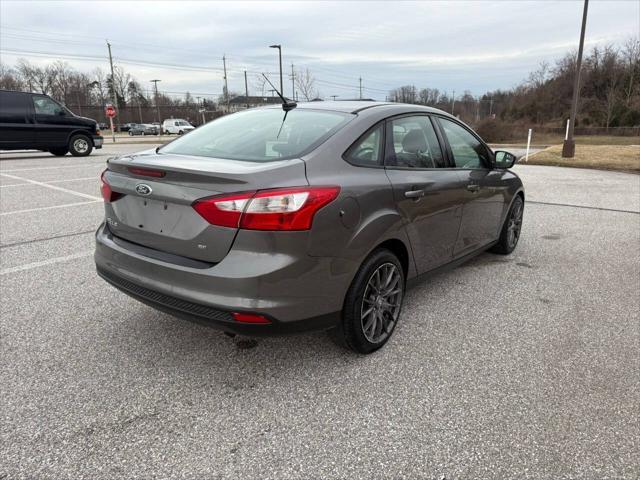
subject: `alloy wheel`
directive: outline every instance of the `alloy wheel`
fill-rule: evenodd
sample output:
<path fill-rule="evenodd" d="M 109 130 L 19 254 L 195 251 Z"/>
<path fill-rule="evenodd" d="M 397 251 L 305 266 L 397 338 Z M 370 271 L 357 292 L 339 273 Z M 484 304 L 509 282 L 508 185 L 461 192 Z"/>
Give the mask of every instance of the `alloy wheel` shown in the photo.
<path fill-rule="evenodd" d="M 79 153 L 85 153 L 87 152 L 89 147 L 88 143 L 85 139 L 81 138 L 79 138 L 74 141 L 73 146 L 74 146 L 74 150 Z"/>
<path fill-rule="evenodd" d="M 514 248 L 516 245 L 519 238 L 522 225 L 523 213 L 523 205 L 521 201 L 515 204 L 510 216 L 507 229 L 507 240 L 509 248 Z"/>
<path fill-rule="evenodd" d="M 361 310 L 361 321 L 362 331 L 366 339 L 370 342 L 376 344 L 386 339 L 391 333 L 398 319 L 402 303 L 403 291 L 402 277 L 396 265 L 389 262 L 379 266 L 370 277 L 364 292 Z"/>

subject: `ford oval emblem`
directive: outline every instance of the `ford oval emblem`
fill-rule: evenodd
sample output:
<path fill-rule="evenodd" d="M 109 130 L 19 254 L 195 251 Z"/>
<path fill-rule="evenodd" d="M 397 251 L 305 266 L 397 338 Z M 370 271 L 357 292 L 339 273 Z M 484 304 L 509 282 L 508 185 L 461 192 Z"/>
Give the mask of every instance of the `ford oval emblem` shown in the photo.
<path fill-rule="evenodd" d="M 136 185 L 135 189 L 137 193 L 141 195 L 146 196 L 151 195 L 152 191 L 151 187 L 145 184 L 141 183 Z"/>

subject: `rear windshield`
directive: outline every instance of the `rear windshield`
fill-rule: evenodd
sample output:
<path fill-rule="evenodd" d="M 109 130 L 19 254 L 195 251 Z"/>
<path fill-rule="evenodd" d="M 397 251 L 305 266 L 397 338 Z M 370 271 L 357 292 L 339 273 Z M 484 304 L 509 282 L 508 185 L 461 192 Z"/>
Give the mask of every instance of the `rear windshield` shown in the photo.
<path fill-rule="evenodd" d="M 320 144 L 350 120 L 354 115 L 337 112 L 302 109 L 290 110 L 286 116 L 282 109 L 263 109 L 249 110 L 222 117 L 201 127 L 161 148 L 160 153 L 169 153 L 262 162 L 296 157 Z"/>

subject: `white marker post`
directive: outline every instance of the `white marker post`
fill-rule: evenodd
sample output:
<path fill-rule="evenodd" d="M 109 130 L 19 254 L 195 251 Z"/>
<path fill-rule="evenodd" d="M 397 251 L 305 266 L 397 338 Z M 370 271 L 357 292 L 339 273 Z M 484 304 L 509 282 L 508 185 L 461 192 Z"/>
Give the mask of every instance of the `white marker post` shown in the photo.
<path fill-rule="evenodd" d="M 525 162 L 528 162 L 528 158 L 529 154 L 531 141 L 532 135 L 532 129 L 529 129 L 528 131 L 528 135 L 526 151 L 525 158 Z"/>
<path fill-rule="evenodd" d="M 569 135 L 570 119 L 567 119 L 567 123 L 565 136 L 565 140 L 568 140 Z"/>

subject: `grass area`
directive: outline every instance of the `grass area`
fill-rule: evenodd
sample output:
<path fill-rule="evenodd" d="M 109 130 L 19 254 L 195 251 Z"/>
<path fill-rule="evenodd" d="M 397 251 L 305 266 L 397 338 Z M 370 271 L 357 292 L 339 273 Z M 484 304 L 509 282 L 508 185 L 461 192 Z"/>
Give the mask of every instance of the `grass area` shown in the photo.
<path fill-rule="evenodd" d="M 584 135 L 575 136 L 576 145 L 640 145 L 640 137 L 636 136 L 628 136 Z M 532 143 L 549 145 L 562 144 L 565 136 L 549 134 L 542 134 L 536 135 L 534 130 L 532 137 Z"/>
<path fill-rule="evenodd" d="M 562 145 L 555 145 L 529 156 L 529 160 L 526 164 L 557 166 L 586 168 L 612 170 L 616 170 L 636 173 L 640 173 L 640 146 L 622 145 L 599 145 L 577 144 L 574 158 L 566 159 L 562 157 Z"/>
<path fill-rule="evenodd" d="M 575 137 L 576 145 L 640 145 L 640 137 L 636 136 L 625 136 L 584 135 Z M 536 134 L 534 130 L 532 137 L 532 145 L 553 145 L 562 144 L 564 140 L 563 136 L 551 134 Z M 526 135 L 525 137 L 496 143 L 501 145 L 520 146 L 526 147 Z"/>

